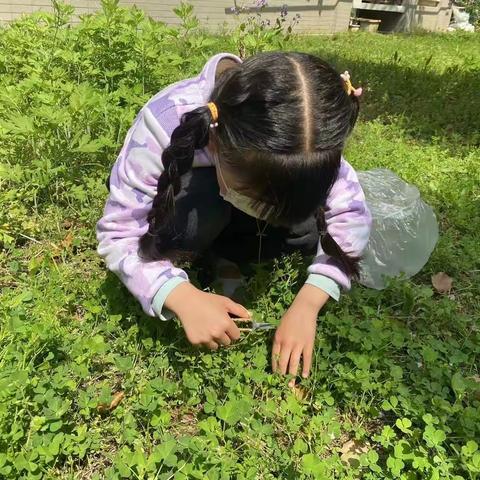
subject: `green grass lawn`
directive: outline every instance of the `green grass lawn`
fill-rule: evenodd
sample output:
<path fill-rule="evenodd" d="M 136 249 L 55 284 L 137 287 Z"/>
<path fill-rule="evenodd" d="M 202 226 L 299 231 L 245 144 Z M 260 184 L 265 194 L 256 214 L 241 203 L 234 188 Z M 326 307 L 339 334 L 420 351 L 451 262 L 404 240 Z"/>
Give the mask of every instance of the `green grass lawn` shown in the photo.
<path fill-rule="evenodd" d="M 412 280 L 397 280 L 380 292 L 357 286 L 338 303 L 331 302 L 319 317 L 313 374 L 293 393 L 287 386 L 288 379 L 270 373 L 271 332 L 251 334 L 219 353 L 199 352 L 190 347 L 178 322 L 162 322 L 146 316 L 116 277 L 108 273 L 96 253 L 95 222 L 100 218 L 107 192 L 103 184 L 136 113 L 150 97 L 168 83 L 197 73 L 210 54 L 236 48 L 229 40 L 177 35 L 176 30 L 150 26 L 138 13 L 111 10 L 68 30 L 60 14 L 48 16 L 44 23 L 28 18 L 0 31 L 0 441 L 0 478 L 131 479 L 475 479 L 480 477 L 480 75 L 480 34 L 416 35 L 343 34 L 330 37 L 296 39 L 285 48 L 312 52 L 351 72 L 354 85 L 365 86 L 361 117 L 344 156 L 358 169 L 386 166 L 417 186 L 439 216 L 441 240 L 426 268 Z M 278 321 L 304 279 L 306 265 L 294 257 L 258 267 L 248 286 L 251 307 L 273 323 Z M 450 296 L 434 293 L 429 277 L 442 270 L 455 279 Z M 125 392 L 115 409 L 106 408 L 118 392 Z"/>

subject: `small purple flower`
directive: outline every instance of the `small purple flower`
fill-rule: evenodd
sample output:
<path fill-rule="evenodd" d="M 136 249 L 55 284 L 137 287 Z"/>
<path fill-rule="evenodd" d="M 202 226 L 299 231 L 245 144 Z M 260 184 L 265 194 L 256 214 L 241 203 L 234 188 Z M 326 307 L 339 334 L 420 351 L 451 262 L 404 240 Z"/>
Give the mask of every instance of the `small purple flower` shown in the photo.
<path fill-rule="evenodd" d="M 286 16 L 287 16 L 288 12 L 288 6 L 287 4 L 283 4 L 281 10 L 280 14 L 282 18 Z"/>
<path fill-rule="evenodd" d="M 254 2 L 254 6 L 258 8 L 262 8 L 268 6 L 268 1 L 266 0 L 255 0 Z"/>

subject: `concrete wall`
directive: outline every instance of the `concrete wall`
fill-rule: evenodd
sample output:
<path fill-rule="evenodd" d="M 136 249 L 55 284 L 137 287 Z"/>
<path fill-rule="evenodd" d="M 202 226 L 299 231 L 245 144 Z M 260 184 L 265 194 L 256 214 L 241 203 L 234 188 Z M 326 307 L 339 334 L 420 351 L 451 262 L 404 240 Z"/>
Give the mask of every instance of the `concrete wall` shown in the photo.
<path fill-rule="evenodd" d="M 293 0 L 288 1 L 284 0 L 269 0 L 268 7 L 263 9 L 262 16 L 273 21 L 279 16 L 283 3 L 288 3 L 288 9 L 287 24 L 297 14 L 301 15 L 300 23 L 296 26 L 295 31 L 299 33 L 333 33 L 347 30 L 349 22 L 352 4 L 352 0 Z M 228 25 L 235 25 L 246 14 L 236 16 L 229 13 L 224 14 L 224 18 L 227 17 Z M 212 2 L 212 3 L 222 3 L 221 11 L 225 11 L 224 5 L 231 2 Z M 209 18 L 206 18 L 207 23 L 210 24 Z M 196 10 L 201 12 L 200 6 Z M 203 2 L 191 2 L 194 4 Z M 242 3 L 237 0 L 237 4 Z"/>
<path fill-rule="evenodd" d="M 446 31 L 449 24 L 452 12 L 451 1 L 449 0 L 441 0 L 438 2 L 435 0 L 418 0 L 415 11 L 413 22 L 413 26 L 419 26 L 427 30 L 436 31 Z"/>
<path fill-rule="evenodd" d="M 405 9 L 404 13 L 397 13 L 385 11 L 357 9 L 356 16 L 365 18 L 378 19 L 382 20 L 378 31 L 387 32 L 412 32 L 417 28 L 421 28 L 430 31 L 446 31 L 449 24 L 452 11 L 451 0 L 404 0 L 402 5 Z"/>
<path fill-rule="evenodd" d="M 263 15 L 272 20 L 278 16 L 283 3 L 289 4 L 289 13 L 287 17 L 287 21 L 291 20 L 296 13 L 301 14 L 301 20 L 295 30 L 299 33 L 333 33 L 347 30 L 349 21 L 352 0 L 270 0 L 268 8 L 264 11 Z M 189 0 L 201 22 L 213 31 L 226 27 L 235 25 L 244 14 L 237 16 L 230 12 L 230 8 L 234 6 L 234 0 Z M 181 0 L 120 0 L 119 5 L 124 6 L 136 5 L 144 10 L 154 19 L 174 24 L 179 22 L 173 12 L 173 8 L 179 4 Z M 40 10 L 53 11 L 49 0 L 0 0 L 0 22 L 6 22 L 14 19 L 25 13 L 29 13 Z M 69 4 L 74 5 L 76 14 L 93 13 L 100 5 L 100 0 L 68 0 Z M 253 5 L 253 0 L 243 1 L 238 0 L 236 5 Z M 79 17 L 73 18 L 73 23 L 77 23 Z"/>
<path fill-rule="evenodd" d="M 273 20 L 278 16 L 282 5 L 286 2 L 289 6 L 288 22 L 298 12 L 301 16 L 301 20 L 294 31 L 301 33 L 333 33 L 347 30 L 352 6 L 352 0 L 270 0 L 263 14 L 264 17 Z M 396 31 L 409 31 L 417 26 L 430 30 L 446 30 L 450 20 L 451 12 L 450 0 L 406 0 L 407 10 L 404 14 L 387 16 L 369 11 L 368 18 L 384 18 L 385 23 L 393 24 L 387 26 Z M 188 0 L 194 7 L 196 14 L 204 25 L 213 31 L 233 26 L 246 14 L 236 16 L 229 10 L 234 4 L 234 0 Z M 135 4 L 154 19 L 174 24 L 178 23 L 178 19 L 173 12 L 173 8 L 179 4 L 181 0 L 120 0 L 119 5 L 124 6 L 131 6 Z M 53 11 L 50 0 L 0 0 L 0 22 L 4 23 L 14 19 L 25 13 L 31 13 L 38 10 Z M 100 0 L 68 0 L 69 4 L 74 5 L 76 14 L 92 13 L 100 7 Z M 237 5 L 253 5 L 253 0 L 238 0 Z M 73 23 L 78 23 L 78 17 L 74 17 Z"/>
<path fill-rule="evenodd" d="M 14 19 L 24 14 L 28 14 L 39 10 L 52 12 L 51 2 L 48 0 L 0 0 L 0 21 L 3 23 Z M 97 9 L 100 2 L 96 0 L 71 0 L 67 1 L 74 6 L 77 14 L 88 13 L 93 13 Z"/>

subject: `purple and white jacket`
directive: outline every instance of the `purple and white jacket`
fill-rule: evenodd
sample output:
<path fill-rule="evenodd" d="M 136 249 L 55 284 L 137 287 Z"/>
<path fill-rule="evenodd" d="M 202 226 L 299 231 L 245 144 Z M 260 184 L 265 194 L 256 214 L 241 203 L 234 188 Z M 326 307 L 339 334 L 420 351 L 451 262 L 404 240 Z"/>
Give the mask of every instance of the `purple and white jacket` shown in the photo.
<path fill-rule="evenodd" d="M 178 284 L 189 280 L 186 272 L 166 260 L 156 261 L 145 261 L 140 258 L 137 251 L 140 237 L 148 230 L 147 216 L 156 193 L 157 180 L 163 170 L 161 158 L 162 151 L 169 145 L 172 132 L 179 125 L 182 114 L 206 104 L 213 89 L 217 64 L 224 57 L 242 62 L 237 56 L 223 52 L 210 58 L 198 76 L 175 83 L 156 94 L 141 109 L 127 134 L 122 148 L 112 169 L 110 180 L 110 193 L 107 199 L 103 216 L 97 223 L 98 252 L 104 259 L 109 269 L 115 273 L 138 300 L 147 314 L 165 319 L 162 313 L 163 304 L 167 296 Z M 367 244 L 371 227 L 372 219 L 355 171 L 343 157 L 339 174 L 328 196 L 326 218 L 327 230 L 343 251 L 352 256 L 360 256 Z M 338 301 L 341 288 L 350 289 L 350 280 L 338 262 L 324 253 L 319 243 L 317 254 L 313 262 L 308 268 L 309 276 L 306 282 L 322 289 Z M 214 162 L 206 150 L 196 150 L 192 168 L 214 166 Z"/>

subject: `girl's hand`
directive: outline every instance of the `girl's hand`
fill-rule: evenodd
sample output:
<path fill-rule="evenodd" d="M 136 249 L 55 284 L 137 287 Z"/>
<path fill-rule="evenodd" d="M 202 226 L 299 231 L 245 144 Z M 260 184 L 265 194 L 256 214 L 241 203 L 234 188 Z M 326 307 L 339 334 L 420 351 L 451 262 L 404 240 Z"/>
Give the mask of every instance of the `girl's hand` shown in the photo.
<path fill-rule="evenodd" d="M 301 356 L 303 365 L 302 375 L 305 379 L 310 372 L 318 313 L 330 296 L 317 287 L 306 284 L 299 292 L 293 303 L 284 315 L 274 337 L 274 342 L 272 350 L 272 371 L 285 374 L 297 375 Z M 288 383 L 291 388 L 295 385 L 295 378 Z"/>
<path fill-rule="evenodd" d="M 221 345 L 230 345 L 231 342 L 240 338 L 240 332 L 237 326 L 228 313 L 247 319 L 251 315 L 245 308 L 226 297 L 201 291 L 189 283 L 185 282 L 176 287 L 168 296 L 165 305 L 177 315 L 181 322 L 189 341 L 194 345 L 203 345 L 215 350 Z"/>

